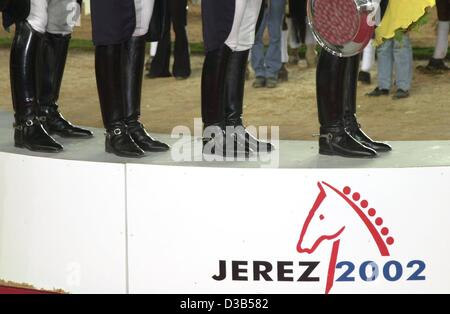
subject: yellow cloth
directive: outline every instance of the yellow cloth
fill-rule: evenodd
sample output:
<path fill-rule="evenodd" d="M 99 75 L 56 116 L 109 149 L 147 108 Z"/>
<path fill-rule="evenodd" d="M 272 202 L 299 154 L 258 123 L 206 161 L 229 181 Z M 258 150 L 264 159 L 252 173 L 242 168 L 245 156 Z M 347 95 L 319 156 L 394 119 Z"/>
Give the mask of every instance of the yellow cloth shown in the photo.
<path fill-rule="evenodd" d="M 425 14 L 428 7 L 432 7 L 436 4 L 436 0 L 390 0 L 384 16 L 380 24 L 376 30 L 376 44 L 378 45 L 382 43 L 384 39 L 389 39 L 395 37 L 396 30 L 402 29 L 406 29 L 421 18 Z"/>

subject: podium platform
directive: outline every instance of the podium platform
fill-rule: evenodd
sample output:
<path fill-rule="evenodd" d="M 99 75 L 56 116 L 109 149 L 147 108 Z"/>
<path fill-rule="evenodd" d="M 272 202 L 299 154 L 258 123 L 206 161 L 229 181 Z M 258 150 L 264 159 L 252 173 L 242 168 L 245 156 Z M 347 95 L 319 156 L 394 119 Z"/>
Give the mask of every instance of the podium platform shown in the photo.
<path fill-rule="evenodd" d="M 12 113 L 0 112 L 0 281 L 22 284 L 40 289 L 81 293 L 344 293 L 450 293 L 450 271 L 446 263 L 450 254 L 450 141 L 391 142 L 394 151 L 372 160 L 350 159 L 317 155 L 317 141 L 280 141 L 273 156 L 263 156 L 262 160 L 227 162 L 198 161 L 202 154 L 194 153 L 191 161 L 175 161 L 172 153 L 155 153 L 141 159 L 123 159 L 104 152 L 103 130 L 94 129 L 95 137 L 89 140 L 70 140 L 57 138 L 66 149 L 58 154 L 36 153 L 13 147 Z M 178 140 L 166 135 L 156 136 L 174 146 Z"/>

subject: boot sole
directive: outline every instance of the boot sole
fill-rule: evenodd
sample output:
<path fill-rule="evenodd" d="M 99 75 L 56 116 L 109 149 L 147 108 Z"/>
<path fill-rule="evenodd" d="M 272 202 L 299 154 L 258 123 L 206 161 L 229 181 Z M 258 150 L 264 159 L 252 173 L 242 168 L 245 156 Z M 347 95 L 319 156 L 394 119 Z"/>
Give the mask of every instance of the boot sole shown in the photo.
<path fill-rule="evenodd" d="M 63 149 L 44 149 L 46 148 L 40 149 L 32 148 L 31 146 L 23 144 L 19 144 L 15 143 L 15 147 L 23 149 L 27 149 L 34 152 L 52 153 L 58 153 L 63 151 Z"/>
<path fill-rule="evenodd" d="M 106 148 L 105 151 L 106 153 L 113 154 L 120 157 L 129 158 L 133 158 L 137 159 L 145 157 L 145 154 L 141 155 L 129 155 L 120 153 L 115 151 L 111 149 Z"/>
<path fill-rule="evenodd" d="M 351 156 L 340 154 L 333 152 L 328 151 L 320 149 L 319 150 L 319 154 L 322 155 L 333 156 L 337 156 L 347 158 L 364 159 L 373 159 L 378 157 L 377 155 L 369 156 Z"/>
<path fill-rule="evenodd" d="M 166 149 L 165 148 L 163 149 L 147 149 L 149 150 L 142 149 L 146 152 L 157 153 L 170 151 L 170 148 Z"/>
<path fill-rule="evenodd" d="M 69 135 L 58 132 L 49 132 L 50 135 L 56 135 L 62 138 L 66 138 L 83 139 L 90 139 L 94 137 L 94 135 Z"/>

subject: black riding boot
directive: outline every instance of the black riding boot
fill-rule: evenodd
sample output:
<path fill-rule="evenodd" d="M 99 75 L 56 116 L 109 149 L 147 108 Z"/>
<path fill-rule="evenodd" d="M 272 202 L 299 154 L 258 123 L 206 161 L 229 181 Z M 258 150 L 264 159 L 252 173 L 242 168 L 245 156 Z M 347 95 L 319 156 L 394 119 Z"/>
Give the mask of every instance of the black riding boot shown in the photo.
<path fill-rule="evenodd" d="M 225 128 L 226 126 L 226 112 L 225 105 L 226 101 L 225 90 L 225 83 L 227 71 L 232 51 L 228 46 L 224 45 L 216 50 L 207 52 L 203 66 L 202 81 L 202 117 L 204 125 L 203 144 L 203 154 L 214 154 L 231 157 L 236 157 L 241 155 L 248 156 L 250 152 L 249 148 L 244 146 L 246 144 L 238 141 L 236 134 L 226 134 Z"/>
<path fill-rule="evenodd" d="M 26 22 L 16 23 L 16 31 L 11 50 L 10 61 L 10 73 L 12 96 L 12 100 L 15 113 L 15 129 L 14 138 L 16 147 L 25 148 L 33 151 L 50 152 L 58 152 L 64 148 L 50 136 L 43 127 L 36 115 L 36 108 L 37 104 L 36 95 L 36 88 L 35 71 L 37 52 L 38 46 L 42 39 L 42 35 L 37 32 Z"/>
<path fill-rule="evenodd" d="M 203 138 L 203 154 L 213 154 L 226 155 L 225 124 L 224 89 L 224 82 L 228 63 L 231 52 L 230 48 L 224 45 L 216 50 L 207 52 L 205 57 L 202 71 L 201 94 L 201 107 L 202 119 L 204 127 Z"/>
<path fill-rule="evenodd" d="M 358 158 L 367 157 L 373 157 L 377 156 L 376 151 L 358 142 L 346 129 L 344 123 L 344 90 L 345 86 L 343 82 L 345 74 L 346 58 L 340 58 L 322 50 L 319 60 L 317 71 L 317 97 L 319 118 L 320 126 L 319 153 L 326 155 L 336 155 L 346 157 L 354 157 Z"/>
<path fill-rule="evenodd" d="M 71 35 L 61 35 L 46 33 L 45 35 L 38 54 L 37 74 L 38 115 L 41 122 L 49 134 L 56 134 L 62 137 L 75 138 L 88 138 L 93 136 L 93 132 L 73 125 L 65 119 L 58 110 L 58 100 L 63 76 L 64 72 Z"/>
<path fill-rule="evenodd" d="M 374 141 L 361 130 L 361 127 L 357 120 L 356 114 L 357 90 L 357 84 L 360 55 L 348 58 L 346 66 L 344 83 L 345 85 L 344 89 L 345 93 L 344 95 L 345 113 L 345 126 L 350 134 L 358 141 L 364 145 L 378 152 L 387 152 L 392 150 L 390 145 L 380 142 Z"/>
<path fill-rule="evenodd" d="M 143 150 L 149 152 L 161 152 L 169 150 L 169 146 L 152 138 L 145 129 L 143 124 L 139 122 L 141 103 L 142 82 L 145 59 L 145 49 L 146 43 L 145 36 L 141 37 L 133 37 L 123 45 L 122 65 L 123 73 L 123 84 L 125 95 L 124 111 L 125 123 L 131 136 L 137 145 Z"/>
<path fill-rule="evenodd" d="M 247 131 L 243 125 L 242 117 L 243 111 L 246 67 L 248 59 L 249 50 L 232 52 L 229 60 L 225 80 L 225 103 L 226 127 L 234 127 L 235 136 L 240 145 L 253 152 L 271 152 L 274 148 L 272 144 L 260 141 Z"/>
<path fill-rule="evenodd" d="M 136 158 L 144 156 L 144 151 L 134 142 L 127 129 L 124 119 L 124 94 L 122 80 L 122 54 L 123 48 L 121 43 L 120 45 L 98 46 L 96 48 L 95 62 L 97 85 L 103 121 L 106 130 L 105 151 L 123 157 L 131 157 Z"/>

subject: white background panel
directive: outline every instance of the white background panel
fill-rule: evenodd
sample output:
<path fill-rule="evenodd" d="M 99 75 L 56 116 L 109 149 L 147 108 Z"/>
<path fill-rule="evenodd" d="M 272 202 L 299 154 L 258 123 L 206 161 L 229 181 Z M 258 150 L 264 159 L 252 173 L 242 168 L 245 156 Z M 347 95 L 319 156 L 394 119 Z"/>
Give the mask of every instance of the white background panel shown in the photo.
<path fill-rule="evenodd" d="M 324 181 L 341 190 L 347 185 L 362 196 L 357 205 L 364 199 L 368 201 L 368 207 L 364 211 L 371 221 L 380 216 L 384 223 L 376 228 L 388 227 L 394 242 L 389 248 L 390 256 L 382 256 L 365 224 L 343 198 L 329 188 L 325 189 L 327 195 L 319 209 L 326 217 L 322 224 L 318 218 L 310 225 L 308 234 L 311 241 L 338 228 L 346 227 L 340 238 L 338 261 L 349 261 L 356 266 L 351 275 L 356 281 L 348 282 L 335 282 L 331 292 L 384 292 L 388 293 L 407 292 L 450 292 L 450 272 L 447 261 L 450 257 L 450 197 L 450 169 L 444 168 L 376 169 L 281 170 L 277 169 L 216 169 L 131 165 L 127 165 L 129 242 L 130 292 L 187 293 L 281 293 L 324 292 L 332 241 L 322 242 L 313 254 L 297 253 L 296 246 L 305 220 L 319 193 L 318 182 Z M 233 281 L 228 277 L 222 281 L 213 280 L 212 275 L 217 274 L 219 260 L 234 261 L 269 261 L 275 268 L 278 261 L 290 261 L 296 265 L 300 260 L 321 262 L 312 275 L 320 278 L 320 282 L 296 282 L 303 268 L 293 266 L 294 282 L 278 282 L 276 269 L 269 274 L 274 281 L 253 281 L 252 266 L 247 266 L 249 281 Z M 373 281 L 365 282 L 359 274 L 360 265 L 366 261 L 374 261 L 380 269 L 379 276 Z M 383 278 L 383 266 L 390 261 L 398 262 L 403 273 L 398 280 L 390 281 Z M 418 267 L 408 267 L 408 263 L 414 260 L 424 261 L 426 267 L 422 273 L 427 278 L 419 281 L 407 280 Z M 371 218 L 367 213 L 369 208 L 375 208 L 378 214 Z M 345 269 L 337 269 L 335 279 L 340 277 Z M 231 271 L 228 263 L 228 276 Z"/>
<path fill-rule="evenodd" d="M 125 199 L 125 180 L 124 165 L 103 163 L 68 161 L 11 154 L 0 153 L 0 278 L 18 283 L 26 283 L 40 289 L 61 289 L 73 293 L 82 292 L 86 293 L 97 292 L 105 293 L 114 292 L 126 292 Z"/>

